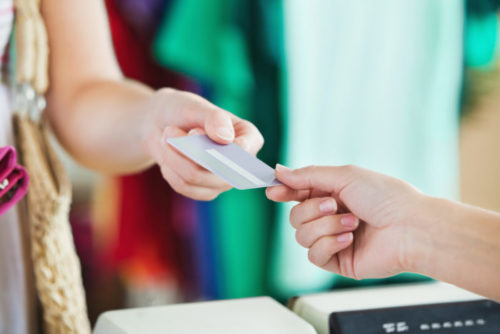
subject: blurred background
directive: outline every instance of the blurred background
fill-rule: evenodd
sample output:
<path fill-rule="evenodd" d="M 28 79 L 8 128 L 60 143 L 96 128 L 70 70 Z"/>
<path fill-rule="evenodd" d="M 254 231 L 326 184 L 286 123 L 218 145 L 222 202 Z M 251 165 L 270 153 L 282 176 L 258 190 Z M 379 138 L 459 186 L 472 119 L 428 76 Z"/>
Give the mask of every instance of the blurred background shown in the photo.
<path fill-rule="evenodd" d="M 256 124 L 267 141 L 259 157 L 272 166 L 278 162 L 294 167 L 316 164 L 356 164 L 402 178 L 429 194 L 454 199 L 500 211 L 500 74 L 498 68 L 498 12 L 500 0 L 385 0 L 373 1 L 351 0 L 105 0 L 116 54 L 125 75 L 156 88 L 169 86 L 198 93 L 218 105 Z M 109 177 L 93 174 L 65 159 L 74 184 L 74 202 L 71 219 L 77 249 L 81 259 L 91 319 L 108 309 L 194 301 L 268 295 L 283 301 L 297 294 L 355 286 L 427 279 L 416 275 L 406 274 L 383 280 L 352 281 L 318 270 L 308 263 L 306 251 L 295 243 L 294 233 L 288 223 L 289 206 L 270 203 L 262 190 L 230 191 L 212 202 L 197 202 L 174 193 L 155 167 L 136 175 Z"/>

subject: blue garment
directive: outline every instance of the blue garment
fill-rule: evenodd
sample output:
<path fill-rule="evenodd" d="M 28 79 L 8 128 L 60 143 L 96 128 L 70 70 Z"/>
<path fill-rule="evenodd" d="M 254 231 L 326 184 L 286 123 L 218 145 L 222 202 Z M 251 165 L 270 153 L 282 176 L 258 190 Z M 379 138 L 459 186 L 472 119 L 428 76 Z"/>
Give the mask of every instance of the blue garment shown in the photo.
<path fill-rule="evenodd" d="M 195 257 L 197 260 L 197 269 L 200 294 L 199 298 L 209 300 L 221 298 L 221 284 L 220 279 L 222 275 L 220 271 L 220 265 L 218 261 L 216 245 L 214 239 L 213 205 L 208 202 L 196 202 L 197 220 L 198 224 L 195 239 Z"/>

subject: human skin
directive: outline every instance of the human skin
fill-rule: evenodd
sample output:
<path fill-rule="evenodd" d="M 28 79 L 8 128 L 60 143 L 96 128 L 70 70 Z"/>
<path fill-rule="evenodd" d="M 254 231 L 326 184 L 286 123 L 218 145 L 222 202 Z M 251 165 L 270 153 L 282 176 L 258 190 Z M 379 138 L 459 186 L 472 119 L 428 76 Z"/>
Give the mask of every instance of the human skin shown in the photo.
<path fill-rule="evenodd" d="M 168 88 L 156 91 L 137 82 L 125 79 L 118 66 L 113 49 L 103 0 L 67 1 L 43 0 L 41 10 L 48 32 L 50 52 L 50 85 L 47 113 L 52 126 L 59 140 L 69 153 L 82 164 L 98 171 L 113 174 L 134 173 L 158 163 L 164 177 L 177 192 L 197 200 L 211 200 L 224 191 L 230 189 L 229 184 L 192 162 L 166 143 L 166 138 L 205 133 L 216 142 L 226 144 L 234 141 L 252 154 L 256 154 L 263 145 L 263 138 L 254 125 L 223 110 L 197 95 Z"/>
<path fill-rule="evenodd" d="M 296 232 L 297 241 L 309 250 L 308 255 L 311 262 L 325 270 L 356 279 L 388 277 L 403 272 L 415 272 L 454 284 L 500 302 L 500 214 L 449 200 L 427 196 L 412 186 L 398 179 L 354 166 L 326 167 L 315 166 L 294 170 L 277 165 L 276 176 L 285 185 L 268 188 L 266 192 L 269 199 L 281 202 L 296 201 L 300 202 L 291 210 L 290 221 Z"/>

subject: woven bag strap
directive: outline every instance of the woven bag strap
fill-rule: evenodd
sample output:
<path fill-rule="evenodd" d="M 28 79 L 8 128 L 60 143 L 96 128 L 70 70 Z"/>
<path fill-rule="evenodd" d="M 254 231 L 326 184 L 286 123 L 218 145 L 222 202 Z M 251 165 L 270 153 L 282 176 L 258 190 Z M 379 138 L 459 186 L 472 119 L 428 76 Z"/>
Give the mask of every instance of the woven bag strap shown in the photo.
<path fill-rule="evenodd" d="M 43 20 L 40 13 L 40 1 L 28 0 L 14 0 L 16 12 L 15 28 L 16 34 L 17 59 L 16 68 L 16 78 L 18 83 L 26 83 L 31 85 L 39 95 L 44 95 L 48 87 L 48 54 L 49 54 L 47 34 Z"/>
<path fill-rule="evenodd" d="M 36 0 L 14 0 L 16 12 L 15 26 L 17 54 L 16 73 L 16 86 L 17 94 L 14 104 L 16 111 L 14 119 L 17 140 L 23 162 L 30 175 L 30 184 L 28 194 L 31 246 L 34 273 L 39 300 L 42 307 L 45 333 L 50 334 L 68 333 L 73 334 L 91 334 L 90 324 L 88 319 L 80 265 L 75 249 L 68 217 L 71 199 L 71 186 L 63 167 L 51 147 L 44 119 L 40 117 L 40 113 L 45 107 L 44 95 L 48 87 L 48 43 L 46 30 L 40 12 L 40 2 Z"/>

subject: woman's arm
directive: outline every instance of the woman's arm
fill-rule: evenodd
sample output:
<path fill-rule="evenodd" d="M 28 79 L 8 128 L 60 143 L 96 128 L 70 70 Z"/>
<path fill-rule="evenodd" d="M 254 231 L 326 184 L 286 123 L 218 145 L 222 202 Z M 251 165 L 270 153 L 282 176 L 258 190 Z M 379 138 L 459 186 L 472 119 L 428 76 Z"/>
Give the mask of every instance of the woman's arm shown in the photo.
<path fill-rule="evenodd" d="M 478 293 L 500 301 L 500 214 L 471 206 L 443 199 L 427 197 L 424 211 L 420 213 L 420 219 L 413 224 L 414 239 L 408 255 L 408 271 L 414 271 L 437 279 L 455 284 Z"/>
<path fill-rule="evenodd" d="M 171 89 L 153 90 L 141 84 L 124 79 L 114 55 L 104 4 L 102 0 L 68 1 L 42 0 L 42 13 L 48 30 L 50 53 L 50 89 L 48 97 L 48 115 L 59 139 L 65 148 L 78 160 L 86 166 L 109 173 L 126 173 L 140 170 L 151 165 L 155 162 L 159 164 L 166 179 L 177 191 L 197 199 L 212 199 L 221 191 L 229 189 L 229 185 L 191 162 L 164 142 L 167 137 L 186 135 L 191 129 L 198 128 L 198 132 L 206 132 L 212 139 L 222 143 L 228 143 L 234 140 L 255 155 L 263 143 L 262 136 L 253 125 L 215 106 L 197 95 Z"/>
<path fill-rule="evenodd" d="M 45 20 L 49 36 L 50 58 L 50 88 L 48 97 L 49 107 L 48 112 L 56 132 L 64 146 L 79 160 L 86 165 L 101 170 L 122 172 L 133 171 L 152 163 L 152 159 L 142 147 L 143 129 L 138 125 L 143 124 L 144 111 L 147 101 L 155 94 L 152 90 L 139 84 L 125 81 L 114 55 L 103 0 L 71 1 L 43 0 L 42 14 Z"/>
<path fill-rule="evenodd" d="M 309 250 L 309 258 L 313 263 L 326 270 L 357 279 L 385 277 L 408 271 L 420 273 L 464 288 L 500 301 L 500 214 L 447 200 L 434 198 L 425 195 L 403 181 L 354 166 L 330 167 L 310 167 L 292 170 L 277 166 L 277 178 L 287 186 L 270 187 L 266 192 L 270 199 L 277 201 L 297 201 L 302 202 L 293 208 L 290 218 L 292 225 L 296 230 L 297 241 Z"/>

